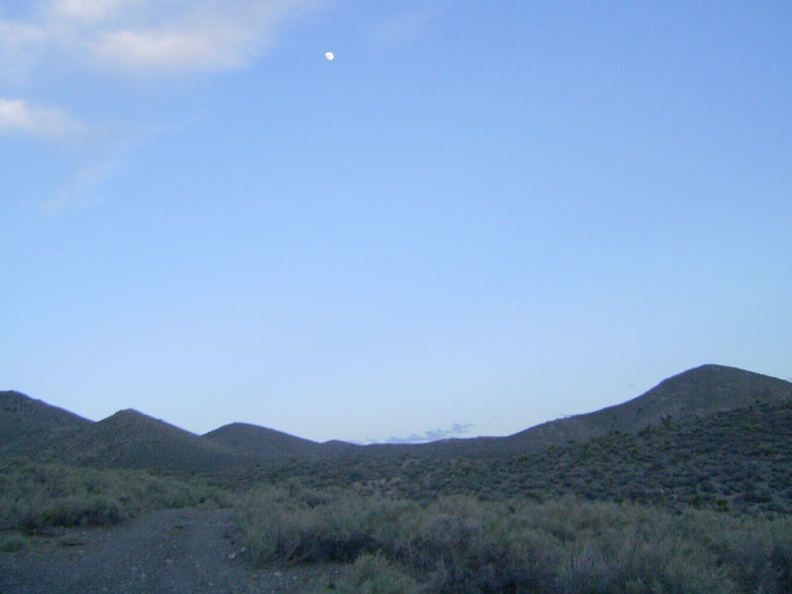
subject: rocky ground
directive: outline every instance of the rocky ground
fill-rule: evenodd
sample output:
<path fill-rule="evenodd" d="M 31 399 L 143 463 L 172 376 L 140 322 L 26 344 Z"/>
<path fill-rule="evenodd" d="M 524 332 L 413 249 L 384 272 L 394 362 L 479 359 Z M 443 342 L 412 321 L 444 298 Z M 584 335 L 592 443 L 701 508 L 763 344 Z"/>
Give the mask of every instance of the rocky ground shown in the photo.
<path fill-rule="evenodd" d="M 225 593 L 302 593 L 315 592 L 330 585 L 340 574 L 339 567 L 329 566 L 251 568 L 247 562 L 244 548 L 237 542 L 232 511 L 161 510 L 150 513 L 118 526 L 104 529 L 69 529 L 53 535 L 29 539 L 29 545 L 20 551 L 0 553 L 0 594 L 32 593 L 159 593 L 210 594 Z"/>

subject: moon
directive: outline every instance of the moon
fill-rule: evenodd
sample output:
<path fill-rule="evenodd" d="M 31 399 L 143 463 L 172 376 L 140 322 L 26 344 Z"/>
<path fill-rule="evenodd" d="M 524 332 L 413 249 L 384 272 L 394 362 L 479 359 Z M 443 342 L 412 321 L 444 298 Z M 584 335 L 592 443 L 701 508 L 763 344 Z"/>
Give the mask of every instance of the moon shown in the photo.
<path fill-rule="evenodd" d="M 324 55 L 327 61 L 333 61 L 335 57 L 334 53 L 330 51 L 329 51 L 324 54 Z"/>

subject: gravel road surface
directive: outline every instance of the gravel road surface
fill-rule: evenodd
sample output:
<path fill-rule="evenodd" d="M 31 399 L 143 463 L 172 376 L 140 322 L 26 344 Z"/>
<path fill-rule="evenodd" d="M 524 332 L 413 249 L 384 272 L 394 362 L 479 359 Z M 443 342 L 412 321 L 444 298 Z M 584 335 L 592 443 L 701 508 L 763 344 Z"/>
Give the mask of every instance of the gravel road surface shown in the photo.
<path fill-rule="evenodd" d="M 328 585 L 339 576 L 340 570 L 336 566 L 276 567 L 253 569 L 247 562 L 244 548 L 238 543 L 232 511 L 162 510 L 146 514 L 121 525 L 98 529 L 70 529 L 56 535 L 31 539 L 29 546 L 18 552 L 0 552 L 0 594 L 66 594 L 115 593 L 200 594 L 307 593 Z M 8 535 L 0 533 L 0 541 Z"/>

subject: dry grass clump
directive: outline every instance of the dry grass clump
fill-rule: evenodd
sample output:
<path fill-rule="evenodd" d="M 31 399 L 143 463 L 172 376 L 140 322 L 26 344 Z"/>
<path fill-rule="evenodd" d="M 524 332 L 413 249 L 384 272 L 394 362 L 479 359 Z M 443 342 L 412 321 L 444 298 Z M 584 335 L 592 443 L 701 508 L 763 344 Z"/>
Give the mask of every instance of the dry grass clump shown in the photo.
<path fill-rule="evenodd" d="M 375 551 L 380 542 L 398 540 L 399 521 L 419 509 L 417 504 L 407 501 L 367 498 L 347 492 L 337 490 L 319 491 L 303 488 L 299 482 L 293 481 L 286 487 L 259 488 L 246 496 L 238 507 L 237 516 L 251 556 L 256 563 L 275 561 L 287 562 L 352 561 L 362 554 Z"/>
<path fill-rule="evenodd" d="M 0 463 L 0 529 L 19 530 L 29 533 L 41 533 L 55 527 L 112 525 L 148 509 L 173 508 L 193 506 L 219 507 L 229 505 L 228 498 L 221 490 L 162 476 L 156 476 L 144 471 L 122 470 L 101 470 L 56 464 L 44 464 L 18 459 Z"/>
<path fill-rule="evenodd" d="M 339 581 L 328 588 L 337 594 L 427 594 L 427 590 L 400 568 L 379 554 L 362 554 L 347 570 Z M 319 590 L 318 593 L 328 590 Z"/>
<path fill-rule="evenodd" d="M 120 503 L 115 499 L 99 495 L 82 497 L 71 496 L 55 499 L 42 510 L 30 509 L 23 515 L 21 522 L 22 527 L 25 531 L 32 532 L 40 531 L 49 526 L 64 527 L 83 526 L 81 527 L 108 526 L 118 523 L 127 518 L 127 514 Z"/>
<path fill-rule="evenodd" d="M 265 487 L 251 493 L 239 504 L 239 525 L 255 562 L 359 562 L 351 569 L 358 584 L 348 591 L 462 593 L 526 592 L 576 594 L 630 594 L 639 592 L 709 594 L 792 592 L 792 519 L 733 518 L 723 514 L 693 510 L 680 514 L 646 506 L 584 501 L 573 498 L 539 504 L 520 502 L 488 502 L 465 496 L 447 497 L 424 503 L 362 495 L 342 490 L 313 491 L 293 482 L 289 487 Z M 369 587 L 378 573 L 382 574 L 383 585 Z M 395 582 L 400 589 L 387 589 Z"/>
<path fill-rule="evenodd" d="M 11 553 L 21 551 L 27 547 L 27 539 L 18 534 L 14 534 L 7 537 L 0 542 L 0 551 Z"/>

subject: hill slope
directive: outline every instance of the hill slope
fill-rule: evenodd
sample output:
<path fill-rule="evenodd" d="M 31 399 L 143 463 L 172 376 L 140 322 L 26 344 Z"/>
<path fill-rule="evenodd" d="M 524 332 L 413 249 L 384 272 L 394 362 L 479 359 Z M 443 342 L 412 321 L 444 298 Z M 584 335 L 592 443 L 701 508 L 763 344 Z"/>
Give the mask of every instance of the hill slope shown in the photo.
<path fill-rule="evenodd" d="M 92 422 L 67 411 L 30 398 L 22 393 L 11 391 L 0 392 L 0 456 L 31 455 L 43 449 L 53 442 L 66 437 L 92 424 Z"/>
<path fill-rule="evenodd" d="M 665 380 L 639 397 L 621 404 L 590 413 L 550 422 L 531 428 L 508 437 L 498 443 L 490 442 L 487 446 L 512 451 L 533 452 L 574 441 L 580 442 L 615 431 L 633 433 L 647 427 L 656 426 L 668 421 L 703 417 L 730 410 L 747 407 L 757 403 L 776 403 L 792 400 L 792 383 L 768 376 L 731 367 L 708 364 L 688 370 Z"/>
<path fill-rule="evenodd" d="M 131 409 L 119 412 L 97 423 L 92 424 L 54 444 L 42 454 L 41 458 L 73 464 L 104 468 L 114 467 L 193 472 L 217 470 L 240 464 L 245 461 L 245 457 L 220 445 L 207 441 L 196 435 Z"/>
<path fill-rule="evenodd" d="M 502 454 L 498 456 L 422 456 L 417 449 L 400 456 L 350 458 L 341 465 L 332 460 L 319 460 L 294 465 L 292 475 L 311 488 L 350 487 L 361 493 L 422 500 L 434 500 L 441 495 L 470 495 L 487 500 L 522 499 L 541 501 L 556 501 L 565 495 L 573 495 L 587 500 L 648 503 L 681 511 L 691 506 L 721 511 L 738 511 L 744 513 L 792 513 L 792 401 L 755 404 L 702 417 L 688 417 L 646 428 L 634 433 L 614 432 L 583 442 L 571 442 L 532 453 Z M 270 482 L 276 474 L 272 469 L 246 469 L 240 484 Z"/>
<path fill-rule="evenodd" d="M 242 454 L 263 458 L 267 460 L 284 460 L 296 458 L 311 458 L 321 455 L 322 449 L 321 444 L 268 428 L 245 423 L 232 423 L 219 428 L 204 435 L 203 439 L 212 443 L 218 444 Z"/>
<path fill-rule="evenodd" d="M 199 436 L 132 410 L 121 411 L 97 424 L 15 392 L 0 392 L 0 455 L 28 455 L 42 459 L 102 467 L 126 467 L 178 471 L 211 471 L 249 464 L 337 458 L 392 458 L 407 455 L 446 458 L 476 456 L 498 457 L 536 453 L 571 442 L 582 443 L 616 431 L 633 434 L 646 428 L 689 419 L 698 419 L 760 403 L 771 404 L 792 401 L 792 383 L 748 371 L 717 365 L 703 365 L 667 379 L 634 400 L 593 412 L 542 424 L 503 438 L 454 439 L 419 445 L 379 444 L 365 446 L 336 442 L 322 444 L 256 425 L 233 423 Z"/>

